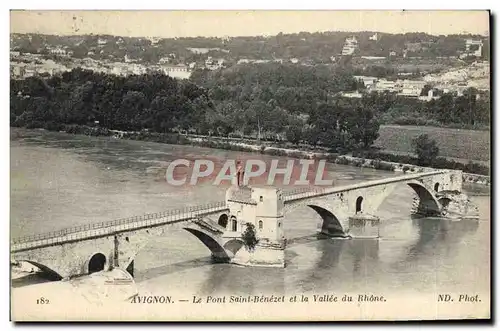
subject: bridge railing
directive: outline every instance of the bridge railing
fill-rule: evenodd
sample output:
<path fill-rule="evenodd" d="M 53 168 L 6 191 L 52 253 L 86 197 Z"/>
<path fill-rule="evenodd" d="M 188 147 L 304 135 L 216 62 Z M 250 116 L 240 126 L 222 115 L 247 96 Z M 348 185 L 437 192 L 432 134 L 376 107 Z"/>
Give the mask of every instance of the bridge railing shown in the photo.
<path fill-rule="evenodd" d="M 320 195 L 331 194 L 354 189 L 370 187 L 372 186 L 392 183 L 400 181 L 407 181 L 440 174 L 451 171 L 449 170 L 434 170 L 426 172 L 386 178 L 378 179 L 357 183 L 335 187 L 307 187 L 299 188 L 285 192 L 284 193 L 284 201 L 289 203 L 298 200 L 311 197 L 315 197 Z"/>
<path fill-rule="evenodd" d="M 311 196 L 316 195 L 325 191 L 325 188 L 317 187 L 302 187 L 291 190 L 289 190 L 283 193 L 285 201 L 290 200 L 292 200 L 304 198 Z"/>
<path fill-rule="evenodd" d="M 221 201 L 202 205 L 185 207 L 185 208 L 170 210 L 162 212 L 146 214 L 141 216 L 136 216 L 127 218 L 123 218 L 114 220 L 87 224 L 67 228 L 55 231 L 39 234 L 25 236 L 12 239 L 10 244 L 19 244 L 37 241 L 45 241 L 50 244 L 50 239 L 67 236 L 74 237 L 73 239 L 76 239 L 75 234 L 89 231 L 129 225 L 139 222 L 146 224 L 140 224 L 146 226 L 160 223 L 177 221 L 179 220 L 192 218 L 217 211 L 226 207 L 225 201 Z M 160 220 L 164 218 L 168 220 Z"/>

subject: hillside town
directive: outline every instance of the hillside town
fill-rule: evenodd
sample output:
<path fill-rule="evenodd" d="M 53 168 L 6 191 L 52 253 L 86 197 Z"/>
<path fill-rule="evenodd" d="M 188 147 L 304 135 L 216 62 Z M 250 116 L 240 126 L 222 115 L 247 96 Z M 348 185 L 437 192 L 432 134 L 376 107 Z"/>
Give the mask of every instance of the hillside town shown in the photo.
<path fill-rule="evenodd" d="M 490 73 L 489 55 L 484 45 L 486 39 L 463 37 L 455 50 L 449 51 L 447 56 L 429 56 L 428 52 L 430 42 L 407 42 L 386 50 L 384 55 L 379 51 L 369 54 L 363 50 L 380 42 L 384 38 L 390 38 L 374 32 L 361 42 L 358 37 L 352 35 L 344 38 L 338 53 L 328 56 L 329 61 L 314 60 L 309 57 L 298 57 L 291 53 L 288 57 L 267 56 L 263 53 L 261 57 L 242 54 L 232 54 L 231 50 L 219 47 L 173 47 L 172 52 L 158 45 L 163 41 L 159 38 L 142 38 L 132 41 L 133 47 L 126 46 L 125 38 L 92 36 L 93 46 L 85 46 L 83 53 L 81 47 L 88 39 L 84 38 L 73 44 L 61 37 L 41 38 L 37 35 L 11 35 L 10 72 L 12 79 L 21 79 L 34 76 L 50 76 L 78 68 L 120 76 L 139 75 L 155 72 L 161 72 L 176 79 L 188 79 L 195 70 L 207 70 L 214 71 L 234 66 L 273 63 L 307 66 L 323 65 L 328 66 L 342 65 L 351 66 L 361 71 L 371 67 L 391 68 L 395 75 L 354 75 L 360 84 L 356 90 L 340 92 L 342 96 L 352 98 L 361 98 L 363 94 L 373 91 L 395 93 L 400 96 L 428 101 L 439 98 L 440 94 L 452 92 L 460 96 L 464 90 L 472 87 L 480 91 L 489 91 Z M 424 70 L 431 60 L 444 62 L 441 66 Z M 227 44 L 231 38 L 221 38 L 222 45 Z M 195 45 L 204 42 L 202 37 Z M 149 59 L 145 58 L 147 54 L 152 55 Z M 306 38 L 301 38 L 301 42 L 306 42 Z M 117 54 L 123 54 L 120 59 Z M 265 36 L 264 41 L 270 38 Z"/>

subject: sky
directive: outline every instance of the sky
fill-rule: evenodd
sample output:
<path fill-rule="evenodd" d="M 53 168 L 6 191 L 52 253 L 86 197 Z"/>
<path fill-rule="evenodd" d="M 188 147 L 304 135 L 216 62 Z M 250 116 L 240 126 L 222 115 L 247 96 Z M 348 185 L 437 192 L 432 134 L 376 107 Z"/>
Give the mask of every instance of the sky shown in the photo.
<path fill-rule="evenodd" d="M 10 11 L 10 25 L 11 33 L 35 33 L 64 35 L 79 34 L 104 34 L 135 37 L 194 37 L 199 36 L 212 37 L 237 36 L 275 35 L 281 32 L 285 33 L 333 31 L 374 31 L 390 33 L 423 32 L 435 35 L 468 33 L 486 35 L 489 30 L 489 13 L 485 11 L 401 11 L 335 11 L 331 10 L 311 11 L 193 11 L 160 11 L 156 10 L 122 11 L 88 10 L 84 11 Z"/>

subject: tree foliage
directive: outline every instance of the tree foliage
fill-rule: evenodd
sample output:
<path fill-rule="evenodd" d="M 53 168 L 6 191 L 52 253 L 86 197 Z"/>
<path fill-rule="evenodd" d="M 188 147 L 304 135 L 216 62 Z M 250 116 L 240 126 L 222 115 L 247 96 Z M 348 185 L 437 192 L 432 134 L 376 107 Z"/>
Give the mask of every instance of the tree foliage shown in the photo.
<path fill-rule="evenodd" d="M 412 143 L 415 149 L 415 152 L 417 155 L 418 164 L 424 166 L 428 166 L 432 165 L 435 161 L 439 154 L 439 149 L 435 140 L 431 140 L 427 134 L 421 134 L 412 141 Z"/>
<path fill-rule="evenodd" d="M 186 129 L 200 130 L 205 124 L 206 114 L 214 110 L 213 105 L 205 90 L 188 81 L 178 81 L 159 73 L 122 77 L 98 73 L 80 69 L 76 69 L 58 76 L 54 76 L 46 80 L 38 77 L 30 77 L 24 80 L 11 80 L 11 121 L 14 126 L 44 127 L 48 121 L 63 124 L 95 125 L 96 120 L 101 126 L 112 129 L 136 131 L 146 129 L 164 133 L 173 129 Z"/>
<path fill-rule="evenodd" d="M 381 123 L 446 125 L 451 124 L 472 126 L 490 124 L 490 94 L 469 87 L 461 96 L 445 92 L 439 99 L 428 102 L 398 96 L 394 93 L 368 93 L 359 99 L 342 97 L 339 93 L 357 86 L 350 70 L 339 66 L 298 66 L 271 63 L 262 65 L 243 65 L 215 71 L 196 71 L 190 80 L 177 80 L 156 72 L 125 77 L 111 75 L 78 69 L 48 78 L 30 77 L 24 80 L 10 80 L 10 118 L 12 126 L 41 127 L 56 129 L 61 125 L 71 124 L 93 126 L 96 122 L 102 128 L 132 131 L 146 130 L 163 133 L 184 131 L 206 135 L 246 137 L 277 141 L 288 141 L 294 144 L 307 143 L 314 146 L 323 146 L 333 151 L 344 152 L 369 148 L 378 137 L 378 131 Z"/>
<path fill-rule="evenodd" d="M 358 84 L 349 70 L 341 67 L 314 66 L 310 67 L 271 63 L 259 65 L 241 65 L 220 71 L 196 71 L 190 79 L 207 89 L 217 108 L 223 110 L 218 112 L 220 125 L 237 135 L 258 137 L 275 140 L 286 140 L 296 145 L 303 141 L 316 145 L 321 145 L 334 149 L 342 148 L 347 150 L 361 146 L 370 146 L 376 138 L 378 129 L 377 110 L 386 106 L 348 100 L 338 96 L 338 92 L 356 88 Z M 223 134 L 230 134 L 226 130 Z"/>
<path fill-rule="evenodd" d="M 259 241 L 256 236 L 255 226 L 251 223 L 246 223 L 246 228 L 244 232 L 243 232 L 241 236 L 244 243 L 247 249 L 251 251 L 254 250 Z"/>

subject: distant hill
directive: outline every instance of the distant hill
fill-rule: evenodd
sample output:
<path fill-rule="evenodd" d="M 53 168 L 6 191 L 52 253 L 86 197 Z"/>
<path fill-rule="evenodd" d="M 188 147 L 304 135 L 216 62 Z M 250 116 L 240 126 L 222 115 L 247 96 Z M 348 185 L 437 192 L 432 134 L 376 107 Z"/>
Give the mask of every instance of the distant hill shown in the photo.
<path fill-rule="evenodd" d="M 250 59 L 306 59 L 316 63 L 331 63 L 331 57 L 341 55 L 346 38 L 355 36 L 358 45 L 352 56 L 368 56 L 389 57 L 392 51 L 393 57 L 402 57 L 404 53 L 409 57 L 419 57 L 428 58 L 456 56 L 465 51 L 465 39 L 471 39 L 483 41 L 483 59 L 489 59 L 489 37 L 468 34 L 458 35 L 436 36 L 420 33 L 393 34 L 368 31 L 365 32 L 321 32 L 313 33 L 305 32 L 290 34 L 281 33 L 275 36 L 235 37 L 214 38 L 202 37 L 178 38 L 142 38 L 105 35 L 87 35 L 61 36 L 34 34 L 11 34 L 11 49 L 26 52 L 40 53 L 57 46 L 73 51 L 74 57 L 85 57 L 90 56 L 102 59 L 120 59 L 126 55 L 130 58 L 155 63 L 161 58 L 175 53 L 176 62 L 193 62 L 200 61 L 208 56 L 219 57 L 229 60 Z M 207 49 L 201 53 L 193 49 Z"/>

